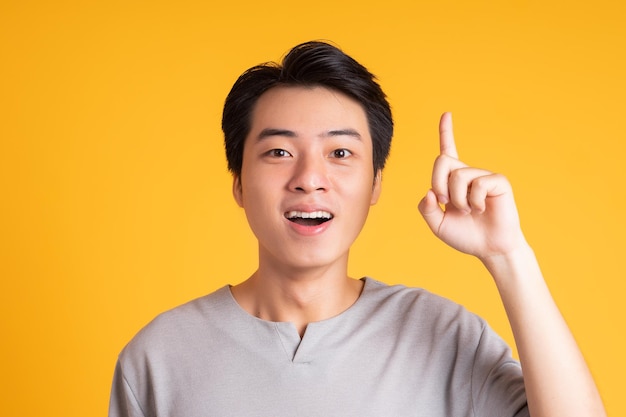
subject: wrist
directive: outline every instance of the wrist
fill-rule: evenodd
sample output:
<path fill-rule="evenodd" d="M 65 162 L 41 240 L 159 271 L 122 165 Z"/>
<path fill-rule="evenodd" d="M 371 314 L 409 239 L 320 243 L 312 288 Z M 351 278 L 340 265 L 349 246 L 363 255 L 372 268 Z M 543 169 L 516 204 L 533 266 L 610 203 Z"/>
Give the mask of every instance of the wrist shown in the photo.
<path fill-rule="evenodd" d="M 534 252 L 528 243 L 524 241 L 513 249 L 508 252 L 489 255 L 480 259 L 495 280 L 496 284 L 499 288 L 503 285 L 508 283 L 515 282 L 520 279 L 527 280 L 534 276 L 541 276 L 536 258 Z"/>

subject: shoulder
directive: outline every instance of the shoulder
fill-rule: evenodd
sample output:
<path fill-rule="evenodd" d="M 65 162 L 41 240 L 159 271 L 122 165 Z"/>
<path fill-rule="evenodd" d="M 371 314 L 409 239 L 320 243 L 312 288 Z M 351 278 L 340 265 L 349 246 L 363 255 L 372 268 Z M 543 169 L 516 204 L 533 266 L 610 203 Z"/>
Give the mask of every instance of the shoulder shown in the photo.
<path fill-rule="evenodd" d="M 201 333 L 213 333 L 227 318 L 229 308 L 230 294 L 228 287 L 223 287 L 215 292 L 193 300 L 158 315 L 137 333 L 121 352 L 120 357 L 121 362 L 127 358 L 148 355 L 156 355 L 170 347 L 178 345 L 192 339 L 194 335 Z"/>
<path fill-rule="evenodd" d="M 370 303 L 384 306 L 388 305 L 393 308 L 403 310 L 414 310 L 424 312 L 436 312 L 444 314 L 467 314 L 474 315 L 469 312 L 461 305 L 449 299 L 431 292 L 422 288 L 410 287 L 400 284 L 390 285 L 368 277 L 366 280 L 366 292 L 364 292 Z"/>
<path fill-rule="evenodd" d="M 408 287 L 404 285 L 390 285 L 370 278 L 366 278 L 366 286 L 365 299 L 370 308 L 374 310 L 379 317 L 388 317 L 391 321 L 399 322 L 408 327 L 428 332 L 453 331 L 459 333 L 471 333 L 479 336 L 487 326 L 484 320 L 461 305 L 449 299 L 433 293 L 422 288 Z"/>

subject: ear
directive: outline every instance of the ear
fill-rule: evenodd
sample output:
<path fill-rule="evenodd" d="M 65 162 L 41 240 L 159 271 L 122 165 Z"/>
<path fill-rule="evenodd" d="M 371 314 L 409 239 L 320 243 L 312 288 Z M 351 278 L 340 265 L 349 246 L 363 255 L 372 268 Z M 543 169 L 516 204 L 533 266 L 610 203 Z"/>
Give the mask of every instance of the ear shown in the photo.
<path fill-rule="evenodd" d="M 378 169 L 375 176 L 374 181 L 372 193 L 370 203 L 370 205 L 375 205 L 380 197 L 382 185 L 382 170 Z"/>
<path fill-rule="evenodd" d="M 235 200 L 240 207 L 243 207 L 243 196 L 241 180 L 240 174 L 234 174 L 233 177 L 232 193 Z"/>

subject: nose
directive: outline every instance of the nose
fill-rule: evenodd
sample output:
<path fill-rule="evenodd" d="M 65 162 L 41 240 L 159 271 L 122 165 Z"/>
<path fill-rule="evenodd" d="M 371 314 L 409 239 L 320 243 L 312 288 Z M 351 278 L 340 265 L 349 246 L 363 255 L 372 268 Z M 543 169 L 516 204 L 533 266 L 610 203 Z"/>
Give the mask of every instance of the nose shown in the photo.
<path fill-rule="evenodd" d="M 297 160 L 294 166 L 292 177 L 289 182 L 289 188 L 293 191 L 309 193 L 317 191 L 326 192 L 329 187 L 329 183 L 328 172 L 326 162 L 322 156 L 308 155 L 301 155 Z"/>

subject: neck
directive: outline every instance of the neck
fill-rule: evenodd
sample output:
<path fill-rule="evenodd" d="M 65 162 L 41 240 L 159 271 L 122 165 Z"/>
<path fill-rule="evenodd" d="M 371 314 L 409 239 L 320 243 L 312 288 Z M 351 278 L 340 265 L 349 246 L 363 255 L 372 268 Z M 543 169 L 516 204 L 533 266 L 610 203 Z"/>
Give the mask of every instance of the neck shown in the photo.
<path fill-rule="evenodd" d="M 358 299 L 364 282 L 347 277 L 346 267 L 332 267 L 303 270 L 277 270 L 273 268 L 265 268 L 261 267 L 247 280 L 232 288 L 233 296 L 237 301 L 248 313 L 264 320 L 280 322 L 292 322 L 302 337 L 308 323 L 324 320 L 336 316 L 350 307 Z"/>

